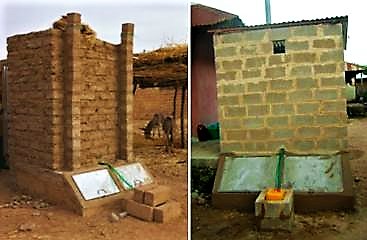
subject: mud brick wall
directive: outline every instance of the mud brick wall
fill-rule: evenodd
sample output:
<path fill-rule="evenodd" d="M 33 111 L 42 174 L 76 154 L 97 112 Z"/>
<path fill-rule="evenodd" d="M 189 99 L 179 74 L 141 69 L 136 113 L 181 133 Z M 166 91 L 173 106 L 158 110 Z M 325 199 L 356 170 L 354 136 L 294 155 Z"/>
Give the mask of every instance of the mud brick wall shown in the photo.
<path fill-rule="evenodd" d="M 245 30 L 238 32 L 217 33 L 214 37 L 215 46 L 218 98 L 218 113 L 221 125 L 221 151 L 258 155 L 269 154 L 274 154 L 281 146 L 285 146 L 288 151 L 300 154 L 321 154 L 332 153 L 345 149 L 347 145 L 346 106 L 344 79 L 343 42 L 342 28 L 341 24 L 323 24 L 321 25 L 293 26 L 282 28 L 252 30 Z M 285 53 L 279 54 L 273 54 L 273 40 L 285 40 Z"/>
<path fill-rule="evenodd" d="M 175 92 L 175 89 L 167 88 L 147 88 L 143 89 L 138 89 L 134 96 L 134 120 L 150 120 L 154 114 L 160 112 L 167 116 L 171 116 L 173 112 L 173 100 Z M 180 87 L 177 92 L 176 101 L 176 119 L 180 119 L 181 103 L 181 99 L 182 91 Z M 185 91 L 185 111 L 184 113 L 186 119 L 187 117 L 187 91 Z"/>
<path fill-rule="evenodd" d="M 8 39 L 8 107 L 8 152 L 11 162 L 34 164 L 44 167 L 52 167 L 53 156 L 52 121 L 53 104 L 50 89 L 52 89 L 52 57 L 51 30 L 23 35 L 18 35 Z"/>
<path fill-rule="evenodd" d="M 133 112 L 132 89 L 132 50 L 133 24 L 122 24 L 121 44 L 114 45 L 97 39 L 93 31 L 80 23 L 80 14 L 72 13 L 59 21 L 59 26 L 45 31 L 8 37 L 8 70 L 9 100 L 8 106 L 9 124 L 9 147 L 8 151 L 10 163 L 14 165 L 25 163 L 42 167 L 61 170 L 72 170 L 97 164 L 101 160 L 113 163 L 117 159 L 132 160 L 132 129 Z"/>
<path fill-rule="evenodd" d="M 84 79 L 81 85 L 80 107 L 81 115 L 81 165 L 88 164 L 105 159 L 115 159 L 118 147 L 117 140 L 117 125 L 118 118 L 117 114 L 118 88 L 116 79 L 118 78 L 117 53 L 116 46 L 99 40 L 92 37 L 81 36 L 81 53 L 80 58 L 82 67 L 82 74 Z"/>

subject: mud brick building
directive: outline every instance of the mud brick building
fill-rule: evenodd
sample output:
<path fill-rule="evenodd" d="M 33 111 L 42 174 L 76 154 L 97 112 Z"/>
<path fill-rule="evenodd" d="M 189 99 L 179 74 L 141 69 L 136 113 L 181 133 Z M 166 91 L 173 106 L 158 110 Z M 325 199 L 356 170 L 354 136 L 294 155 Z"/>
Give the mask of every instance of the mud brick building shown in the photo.
<path fill-rule="evenodd" d="M 288 151 L 299 154 L 329 154 L 341 151 L 347 147 L 346 104 L 345 92 L 343 51 L 346 47 L 347 17 L 334 17 L 325 19 L 246 27 L 234 29 L 219 30 L 214 33 L 214 41 L 216 62 L 218 109 L 218 115 L 221 126 L 221 152 L 232 152 L 251 155 L 268 155 L 277 152 L 281 146 L 285 146 Z"/>
<path fill-rule="evenodd" d="M 133 74 L 132 70 L 133 24 L 122 24 L 121 44 L 111 44 L 96 38 L 94 31 L 87 25 L 81 23 L 81 15 L 77 13 L 69 13 L 53 24 L 53 28 L 42 31 L 12 36 L 7 39 L 7 67 L 7 101 L 5 105 L 7 127 L 8 161 L 15 174 L 18 186 L 25 191 L 56 202 L 64 201 L 67 205 L 74 206 L 77 201 L 66 187 L 65 172 L 78 171 L 97 167 L 98 160 L 116 164 L 123 160 L 132 160 L 133 152 L 133 105 L 132 86 Z"/>

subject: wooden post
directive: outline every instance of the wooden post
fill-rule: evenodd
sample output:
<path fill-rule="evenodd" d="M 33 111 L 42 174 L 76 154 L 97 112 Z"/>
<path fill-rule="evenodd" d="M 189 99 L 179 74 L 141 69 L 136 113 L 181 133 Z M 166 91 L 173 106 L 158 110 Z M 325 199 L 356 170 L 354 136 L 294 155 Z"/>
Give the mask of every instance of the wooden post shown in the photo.
<path fill-rule="evenodd" d="M 185 130 L 184 123 L 184 115 L 185 99 L 186 87 L 184 84 L 182 87 L 181 104 L 180 124 L 181 126 L 181 148 L 185 148 L 185 135 L 184 128 Z"/>

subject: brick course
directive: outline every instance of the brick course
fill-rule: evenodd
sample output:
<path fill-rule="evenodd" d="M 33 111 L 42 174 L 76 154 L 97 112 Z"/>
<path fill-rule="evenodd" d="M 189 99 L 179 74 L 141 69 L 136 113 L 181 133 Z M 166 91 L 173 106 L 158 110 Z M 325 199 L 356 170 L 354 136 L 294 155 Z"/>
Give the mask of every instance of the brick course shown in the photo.
<path fill-rule="evenodd" d="M 44 31 L 12 36 L 7 39 L 8 47 L 8 74 L 9 96 L 8 100 L 9 130 L 9 145 L 8 152 L 10 162 L 26 163 L 42 167 L 60 170 L 72 170 L 87 166 L 95 165 L 98 161 L 103 160 L 111 163 L 119 159 L 132 159 L 132 112 L 133 108 L 132 95 L 132 44 L 133 24 L 127 24 L 123 25 L 121 44 L 114 45 L 97 39 L 93 31 L 85 32 L 85 25 L 81 25 L 80 14 L 72 13 L 67 15 L 64 28 L 52 28 Z"/>
<path fill-rule="evenodd" d="M 279 149 L 275 147 L 284 144 L 287 150 L 300 154 L 329 154 L 343 150 L 346 145 L 346 120 L 344 88 L 343 49 L 343 37 L 340 23 L 299 26 L 292 26 L 288 28 L 253 30 L 246 30 L 235 32 L 214 33 L 214 44 L 217 70 L 217 87 L 227 91 L 218 91 L 218 115 L 221 126 L 221 152 L 231 151 L 242 154 L 272 154 Z M 273 54 L 271 41 L 285 39 L 285 54 Z M 226 76 L 231 75 L 230 80 Z M 229 50 L 232 55 L 227 54 Z"/>

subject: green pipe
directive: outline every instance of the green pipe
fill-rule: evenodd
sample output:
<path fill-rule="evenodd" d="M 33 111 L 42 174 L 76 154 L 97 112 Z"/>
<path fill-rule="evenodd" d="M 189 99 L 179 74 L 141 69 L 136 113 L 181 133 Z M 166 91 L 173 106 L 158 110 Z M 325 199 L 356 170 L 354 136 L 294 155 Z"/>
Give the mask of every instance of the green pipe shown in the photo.
<path fill-rule="evenodd" d="M 108 167 L 120 180 L 121 181 L 127 185 L 129 190 L 134 188 L 122 175 L 118 170 L 108 163 L 102 162 L 98 162 L 99 165 L 104 165 L 108 166 Z"/>
<path fill-rule="evenodd" d="M 277 163 L 275 179 L 275 188 L 279 190 L 281 187 L 282 183 L 282 179 L 283 169 L 285 157 L 285 150 L 284 148 L 280 148 L 278 155 L 277 153 L 278 158 L 277 159 Z"/>

